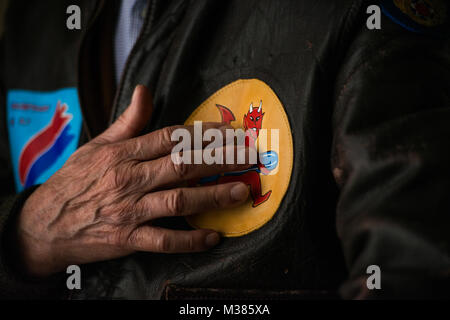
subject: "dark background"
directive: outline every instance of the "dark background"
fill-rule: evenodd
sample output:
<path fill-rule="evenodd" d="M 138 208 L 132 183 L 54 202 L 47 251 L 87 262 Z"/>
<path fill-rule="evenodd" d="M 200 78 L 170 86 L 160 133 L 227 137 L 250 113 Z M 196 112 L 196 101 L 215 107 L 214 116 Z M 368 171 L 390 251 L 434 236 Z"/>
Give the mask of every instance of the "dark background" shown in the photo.
<path fill-rule="evenodd" d="M 7 3 L 8 3 L 8 0 L 0 0 L 0 37 L 2 36 L 3 30 L 3 25 L 4 15 Z"/>

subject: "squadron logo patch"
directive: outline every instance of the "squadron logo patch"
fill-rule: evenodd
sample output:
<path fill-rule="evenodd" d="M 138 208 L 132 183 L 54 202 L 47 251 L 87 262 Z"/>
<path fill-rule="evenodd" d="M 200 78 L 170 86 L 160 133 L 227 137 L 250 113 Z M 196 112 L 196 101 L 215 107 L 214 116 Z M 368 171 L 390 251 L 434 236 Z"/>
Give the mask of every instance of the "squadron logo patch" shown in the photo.
<path fill-rule="evenodd" d="M 445 22 L 446 14 L 446 10 L 445 3 L 441 0 L 394 0 L 395 5 L 404 13 L 408 15 L 412 19 L 419 24 L 424 25 L 428 27 L 432 27 L 443 24 Z"/>
<path fill-rule="evenodd" d="M 445 27 L 447 24 L 447 3 L 443 0 L 380 0 L 383 13 L 396 23 L 409 30 L 414 32 L 444 37 L 448 36 L 448 31 Z"/>
<path fill-rule="evenodd" d="M 227 173 L 211 177 L 206 177 L 198 181 L 196 185 L 209 185 L 233 182 L 243 182 L 248 186 L 251 196 L 245 204 L 239 207 L 225 210 L 217 210 L 187 217 L 187 222 L 194 227 L 211 229 L 221 232 L 223 236 L 230 237 L 242 236 L 259 228 L 269 221 L 275 214 L 288 188 L 292 170 L 293 160 L 293 147 L 292 136 L 287 116 L 279 99 L 268 85 L 256 79 L 238 80 L 226 86 L 218 91 L 197 108 L 184 124 L 191 125 L 196 121 L 213 122 L 223 122 L 231 125 L 236 129 L 244 129 L 247 133 L 245 145 L 256 147 L 259 155 L 258 163 L 249 169 L 238 172 Z M 262 144 L 260 140 L 267 141 Z"/>

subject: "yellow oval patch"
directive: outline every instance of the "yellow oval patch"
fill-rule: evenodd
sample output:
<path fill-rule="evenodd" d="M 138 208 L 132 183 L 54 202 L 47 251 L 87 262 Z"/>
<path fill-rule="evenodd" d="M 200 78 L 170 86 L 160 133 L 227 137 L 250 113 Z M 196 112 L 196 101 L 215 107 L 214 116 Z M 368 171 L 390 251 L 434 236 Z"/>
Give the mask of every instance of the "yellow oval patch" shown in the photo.
<path fill-rule="evenodd" d="M 195 121 L 214 122 L 228 121 L 235 129 L 253 130 L 256 139 L 249 142 L 257 144 L 262 139 L 259 133 L 263 135 L 266 128 L 267 146 L 260 145 L 258 152 L 267 156 L 273 161 L 245 172 L 232 175 L 222 175 L 209 184 L 239 181 L 246 183 L 250 190 L 251 198 L 243 205 L 232 209 L 216 210 L 188 217 L 187 220 L 190 225 L 196 228 L 203 228 L 215 230 L 227 237 L 235 237 L 247 234 L 259 228 L 269 221 L 275 214 L 289 186 L 293 163 L 293 145 L 291 131 L 286 113 L 279 99 L 270 87 L 262 81 L 256 79 L 238 80 L 222 88 L 200 105 L 184 123 L 191 126 Z M 276 148 L 276 132 L 278 128 L 278 148 Z"/>

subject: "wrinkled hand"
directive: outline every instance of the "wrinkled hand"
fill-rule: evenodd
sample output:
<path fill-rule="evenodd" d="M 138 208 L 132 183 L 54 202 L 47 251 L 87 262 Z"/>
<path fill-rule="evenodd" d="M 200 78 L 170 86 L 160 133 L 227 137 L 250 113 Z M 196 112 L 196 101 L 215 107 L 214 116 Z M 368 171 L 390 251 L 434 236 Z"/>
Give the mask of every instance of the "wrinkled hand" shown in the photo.
<path fill-rule="evenodd" d="M 217 174 L 221 172 L 243 170 L 247 165 L 199 165 L 173 164 L 170 154 L 175 142 L 171 142 L 171 134 L 176 127 L 165 128 L 136 138 L 151 116 L 152 104 L 150 93 L 144 86 L 138 86 L 134 92 L 131 104 L 120 118 L 105 132 L 77 150 L 68 160 L 64 166 L 45 183 L 35 190 L 25 203 L 18 221 L 17 233 L 24 269 L 32 276 L 45 276 L 61 271 L 70 264 L 80 264 L 116 258 L 138 251 L 161 252 L 167 253 L 203 251 L 217 244 L 220 238 L 216 232 L 209 230 L 182 231 L 165 229 L 152 226 L 150 221 L 162 217 L 187 215 L 201 212 L 208 209 L 238 205 L 248 198 L 248 189 L 243 183 L 237 183 L 191 188 L 176 187 L 184 182 L 193 179 Z M 207 124 L 217 127 L 221 124 Z"/>

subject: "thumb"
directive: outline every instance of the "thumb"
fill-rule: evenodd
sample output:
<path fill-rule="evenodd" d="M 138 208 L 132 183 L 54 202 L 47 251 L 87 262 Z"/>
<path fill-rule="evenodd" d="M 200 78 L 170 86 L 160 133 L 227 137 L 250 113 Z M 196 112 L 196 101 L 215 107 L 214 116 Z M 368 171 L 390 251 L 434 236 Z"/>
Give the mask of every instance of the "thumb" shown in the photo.
<path fill-rule="evenodd" d="M 98 136 L 95 140 L 100 140 L 104 142 L 111 143 L 120 141 L 132 138 L 138 135 L 145 126 L 149 120 L 153 110 L 152 96 L 148 88 L 143 85 L 137 85 L 134 91 L 130 105 L 128 107 L 121 115 L 108 129 Z"/>

